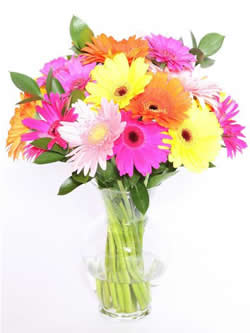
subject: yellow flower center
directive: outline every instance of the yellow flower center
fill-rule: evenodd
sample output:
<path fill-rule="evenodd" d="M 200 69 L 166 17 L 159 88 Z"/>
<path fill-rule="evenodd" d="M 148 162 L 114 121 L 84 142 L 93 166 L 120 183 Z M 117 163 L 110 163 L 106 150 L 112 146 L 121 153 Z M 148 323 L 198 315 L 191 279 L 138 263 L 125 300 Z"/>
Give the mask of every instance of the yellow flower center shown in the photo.
<path fill-rule="evenodd" d="M 117 88 L 114 93 L 115 96 L 123 97 L 121 96 L 127 95 L 125 94 L 129 91 L 128 90 L 126 86 L 122 86 L 118 88 Z"/>
<path fill-rule="evenodd" d="M 92 128 L 88 136 L 88 139 L 89 143 L 93 144 L 97 144 L 101 142 L 106 136 L 108 132 L 108 128 L 106 124 L 104 123 L 100 124 L 98 124 Z"/>

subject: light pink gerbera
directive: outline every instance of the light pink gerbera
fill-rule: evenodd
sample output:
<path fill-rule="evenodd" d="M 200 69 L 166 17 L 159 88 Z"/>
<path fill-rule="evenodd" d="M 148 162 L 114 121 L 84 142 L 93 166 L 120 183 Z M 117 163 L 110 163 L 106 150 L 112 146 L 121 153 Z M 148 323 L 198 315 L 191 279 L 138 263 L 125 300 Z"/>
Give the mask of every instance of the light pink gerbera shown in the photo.
<path fill-rule="evenodd" d="M 36 111 L 42 119 L 26 118 L 23 120 L 23 124 L 27 127 L 33 131 L 26 134 L 22 135 L 22 141 L 32 141 L 44 137 L 53 139 L 48 144 L 49 151 L 55 143 L 59 145 L 66 150 L 67 146 L 67 142 L 61 138 L 58 130 L 61 125 L 61 121 L 73 122 L 77 119 L 78 115 L 74 113 L 74 108 L 67 109 L 68 98 L 66 96 L 57 94 L 51 93 L 49 97 L 45 94 L 45 98 L 42 102 L 42 106 L 36 106 Z"/>
<path fill-rule="evenodd" d="M 216 108 L 220 97 L 221 90 L 217 84 L 207 79 L 208 78 L 203 76 L 194 75 L 194 72 L 184 71 L 177 73 L 169 73 L 169 78 L 174 77 L 178 78 L 181 82 L 184 88 L 188 92 L 190 92 L 193 97 L 196 97 L 200 104 L 203 106 L 208 103 L 212 108 Z"/>
<path fill-rule="evenodd" d="M 227 150 L 227 156 L 231 158 L 235 157 L 237 151 L 242 152 L 243 149 L 247 148 L 247 144 L 244 140 L 240 139 L 245 137 L 241 131 L 246 128 L 236 123 L 236 122 L 233 118 L 239 113 L 238 106 L 234 100 L 233 101 L 229 95 L 221 104 L 220 102 L 216 111 L 217 117 L 220 123 L 220 124 L 224 131 L 223 135 L 223 139 Z"/>
<path fill-rule="evenodd" d="M 121 176 L 127 174 L 131 177 L 133 177 L 134 167 L 144 176 L 152 172 L 152 167 L 157 169 L 161 162 L 166 162 L 169 153 L 168 149 L 161 150 L 158 146 L 164 146 L 167 148 L 171 146 L 162 142 L 163 139 L 171 139 L 171 137 L 162 132 L 166 133 L 166 129 L 153 122 L 149 122 L 145 123 L 141 121 L 132 118 L 130 112 L 126 112 L 122 111 L 122 119 L 127 123 L 124 131 L 117 141 L 115 142 L 114 151 L 114 155 L 116 155 L 116 163 Z"/>
<path fill-rule="evenodd" d="M 97 112 L 93 111 L 83 101 L 79 100 L 74 106 L 79 115 L 78 121 L 74 123 L 67 123 L 66 121 L 62 123 L 63 126 L 59 128 L 59 132 L 64 139 L 70 144 L 70 147 L 76 147 L 67 156 L 71 158 L 67 161 L 72 164 L 72 170 L 80 173 L 83 169 L 84 175 L 88 174 L 92 177 L 95 175 L 98 165 L 105 171 L 108 157 L 113 155 L 113 151 L 114 141 L 120 136 L 124 129 L 125 123 L 121 121 L 121 115 L 118 111 L 118 105 L 116 105 L 112 102 L 108 102 L 104 97 L 101 102 L 101 109 Z"/>
<path fill-rule="evenodd" d="M 53 71 L 53 76 L 58 79 L 64 89 L 66 93 L 70 93 L 74 90 L 78 89 L 79 90 L 83 90 L 88 82 L 90 78 L 90 74 L 91 70 L 95 67 L 96 63 L 92 63 L 87 65 L 82 65 L 79 57 L 72 57 L 69 61 L 63 58 L 59 58 L 51 62 L 47 63 L 41 71 L 45 75 L 37 80 L 40 86 L 45 85 L 47 76 L 51 68 Z"/>
<path fill-rule="evenodd" d="M 189 52 L 189 48 L 183 45 L 182 41 L 171 38 L 168 38 L 161 35 L 157 35 L 151 34 L 151 36 L 145 37 L 149 44 L 150 49 L 149 56 L 151 59 L 155 59 L 157 62 L 161 62 L 166 63 L 167 67 L 168 67 L 169 71 L 178 72 L 184 70 L 193 70 L 195 61 L 196 61 L 196 57 Z"/>

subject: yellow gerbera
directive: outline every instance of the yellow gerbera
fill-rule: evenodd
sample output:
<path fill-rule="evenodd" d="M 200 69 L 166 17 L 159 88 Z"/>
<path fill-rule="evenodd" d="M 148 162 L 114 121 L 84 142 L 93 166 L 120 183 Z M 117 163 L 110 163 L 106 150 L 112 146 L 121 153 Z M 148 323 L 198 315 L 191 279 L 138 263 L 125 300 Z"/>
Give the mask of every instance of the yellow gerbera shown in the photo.
<path fill-rule="evenodd" d="M 152 77 L 147 71 L 149 65 L 145 63 L 144 58 L 138 58 L 133 61 L 132 62 L 130 67 L 126 55 L 123 53 L 118 54 L 112 59 L 107 58 L 104 63 L 104 65 L 98 65 L 92 70 L 91 75 L 92 80 L 97 82 L 89 82 L 86 87 L 86 89 L 90 95 L 85 100 L 86 103 L 92 103 L 96 105 L 100 105 L 102 96 L 103 97 L 110 101 L 112 100 L 122 108 L 128 105 L 131 99 L 144 91 L 144 87 L 149 83 Z"/>
<path fill-rule="evenodd" d="M 21 104 L 16 108 L 13 116 L 10 121 L 11 127 L 8 132 L 8 136 L 6 141 L 6 145 L 8 152 L 8 156 L 13 158 L 14 160 L 18 158 L 20 154 L 23 154 L 24 146 L 25 148 L 26 142 L 21 141 L 21 136 L 26 133 L 30 131 L 22 122 L 24 118 L 34 118 L 36 111 L 35 106 L 41 102 L 28 102 L 30 103 Z M 21 94 L 21 100 L 31 97 L 26 94 Z"/>
<path fill-rule="evenodd" d="M 196 106 L 198 105 L 194 102 L 188 113 L 188 118 L 183 121 L 183 122 L 177 130 L 169 130 L 168 134 L 172 137 L 172 140 L 163 139 L 164 143 L 171 143 L 171 150 L 168 161 L 173 162 L 174 167 L 177 168 L 182 165 L 191 171 L 196 172 L 201 172 L 209 167 L 209 162 L 214 161 L 220 150 L 221 146 L 221 138 L 223 133 L 215 114 L 206 108 L 201 109 Z"/>

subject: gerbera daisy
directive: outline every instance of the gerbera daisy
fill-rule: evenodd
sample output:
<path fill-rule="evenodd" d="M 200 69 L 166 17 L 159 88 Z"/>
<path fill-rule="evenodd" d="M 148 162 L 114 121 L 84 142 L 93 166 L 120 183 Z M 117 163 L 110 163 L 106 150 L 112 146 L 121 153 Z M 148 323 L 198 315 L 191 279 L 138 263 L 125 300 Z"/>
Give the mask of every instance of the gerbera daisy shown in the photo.
<path fill-rule="evenodd" d="M 41 155 L 42 153 L 46 151 L 46 150 L 38 148 L 30 144 L 29 144 L 25 146 L 23 154 L 24 156 L 27 160 L 31 160 L 31 161 L 35 159 Z"/>
<path fill-rule="evenodd" d="M 75 147 L 67 157 L 72 157 L 68 160 L 72 165 L 72 170 L 79 173 L 83 170 L 85 175 L 89 174 L 92 178 L 95 175 L 98 165 L 105 170 L 107 158 L 113 154 L 114 141 L 118 138 L 123 131 L 125 126 L 125 123 L 121 121 L 121 115 L 118 111 L 118 105 L 116 105 L 112 102 L 108 102 L 106 99 L 102 99 L 100 108 L 97 113 L 91 110 L 83 101 L 79 100 L 74 106 L 79 116 L 78 121 L 74 123 L 62 122 L 62 126 L 58 129 L 63 139 L 69 142 L 70 147 Z"/>
<path fill-rule="evenodd" d="M 129 101 L 136 95 L 143 92 L 145 86 L 151 81 L 151 75 L 147 73 L 148 65 L 145 63 L 143 58 L 138 58 L 132 62 L 131 66 L 129 66 L 128 61 L 124 53 L 121 53 L 116 55 L 113 59 L 106 59 L 104 65 L 99 65 L 95 67 L 91 73 L 92 80 L 96 81 L 96 83 L 90 82 L 87 84 L 86 89 L 90 95 L 86 99 L 86 103 L 93 103 L 99 106 L 103 96 L 105 98 L 109 101 L 112 100 L 122 108 L 129 104 Z"/>
<path fill-rule="evenodd" d="M 169 130 L 169 134 L 172 138 L 171 143 L 171 152 L 169 156 L 169 161 L 174 163 L 173 164 L 176 169 L 182 165 L 191 171 L 196 172 L 200 172 L 209 167 L 209 162 L 212 162 L 219 153 L 222 144 L 220 144 L 223 131 L 222 130 L 214 112 L 211 112 L 206 109 L 201 110 L 197 108 L 195 101 L 189 111 L 188 116 L 177 130 Z M 166 143 L 170 142 L 167 140 L 162 140 Z"/>
<path fill-rule="evenodd" d="M 207 104 L 211 106 L 214 110 L 217 106 L 220 95 L 221 90 L 217 84 L 211 81 L 206 77 L 202 76 L 194 75 L 194 72 L 186 71 L 176 73 L 170 73 L 170 77 L 174 77 L 178 78 L 181 82 L 185 90 L 189 92 L 192 96 L 196 98 L 203 108 Z"/>
<path fill-rule="evenodd" d="M 115 143 L 114 148 L 114 154 L 116 157 L 116 163 L 121 176 L 127 174 L 131 177 L 134 171 L 134 167 L 144 176 L 152 172 L 152 167 L 157 169 L 161 162 L 166 162 L 168 156 L 170 143 L 164 144 L 162 139 L 172 139 L 168 135 L 163 133 L 166 129 L 153 122 L 145 124 L 141 121 L 132 118 L 131 113 L 122 111 L 122 120 L 126 121 L 126 126 L 124 131 Z M 164 150 L 160 150 L 159 146 L 164 146 Z"/>
<path fill-rule="evenodd" d="M 241 138 L 246 138 L 241 131 L 246 128 L 236 123 L 236 122 L 233 118 L 239 113 L 238 106 L 234 100 L 229 96 L 222 102 L 218 104 L 218 108 L 216 110 L 217 117 L 223 130 L 224 130 L 223 137 L 224 142 L 227 149 L 227 156 L 231 158 L 235 157 L 237 151 L 242 152 L 242 150 L 246 148 L 248 144 Z"/>
<path fill-rule="evenodd" d="M 94 68 L 96 64 L 94 63 L 86 65 L 82 65 L 79 57 L 73 57 L 69 60 L 62 58 L 60 58 L 46 64 L 41 71 L 44 75 L 44 76 L 38 79 L 38 84 L 42 86 L 46 83 L 47 76 L 51 68 L 53 71 L 53 76 L 58 79 L 64 89 L 66 93 L 71 93 L 72 91 L 77 89 L 82 90 L 84 89 L 90 78 L 90 71 Z"/>
<path fill-rule="evenodd" d="M 58 129 L 61 125 L 61 121 L 73 122 L 77 119 L 78 115 L 74 113 L 74 108 L 67 109 L 68 98 L 64 96 L 57 94 L 51 93 L 49 97 L 45 95 L 45 100 L 42 101 L 42 106 L 37 106 L 36 111 L 42 119 L 40 121 L 39 119 L 27 118 L 22 121 L 23 125 L 34 131 L 29 133 L 22 135 L 22 141 L 30 141 L 35 140 L 39 138 L 45 137 L 53 139 L 48 143 L 48 149 L 51 149 L 55 143 L 59 145 L 66 150 L 67 146 L 67 142 L 61 138 L 59 134 Z"/>
<path fill-rule="evenodd" d="M 40 87 L 43 86 L 45 86 L 47 77 L 47 76 L 52 68 L 53 72 L 53 76 L 59 80 L 58 74 L 59 75 L 64 69 L 64 67 L 67 62 L 67 61 L 65 58 L 61 57 L 58 58 L 53 60 L 45 64 L 43 68 L 39 71 L 44 75 L 37 79 L 37 83 L 38 83 Z"/>
<path fill-rule="evenodd" d="M 135 97 L 126 108 L 127 110 L 131 110 L 134 116 L 141 116 L 145 120 L 155 120 L 160 125 L 169 128 L 175 128 L 187 117 L 186 113 L 191 105 L 191 99 L 188 92 L 185 92 L 181 82 L 177 79 L 172 79 L 167 81 L 168 77 L 167 73 L 157 72 L 153 77 L 151 81 L 142 94 Z"/>
<path fill-rule="evenodd" d="M 120 53 L 124 53 L 127 57 L 129 64 L 135 59 L 139 57 L 145 57 L 148 53 L 148 43 L 140 38 L 136 39 L 136 36 L 129 37 L 128 40 L 124 39 L 120 41 L 116 41 L 113 37 L 109 37 L 104 34 L 102 34 L 96 37 L 92 37 L 92 43 L 87 43 L 87 46 L 82 49 L 82 52 L 84 52 L 84 55 L 82 59 L 83 64 L 86 64 L 94 62 L 104 63 L 106 58 L 113 58 L 116 54 Z"/>
<path fill-rule="evenodd" d="M 23 154 L 26 143 L 21 140 L 21 136 L 26 133 L 30 132 L 30 129 L 23 124 L 23 120 L 28 117 L 33 118 L 36 113 L 36 105 L 40 102 L 28 102 L 30 103 L 21 104 L 16 108 L 13 116 L 10 121 L 11 128 L 8 133 L 7 142 L 6 140 L 6 145 L 8 152 L 9 157 L 13 157 L 14 160 L 18 158 L 20 154 L 24 155 Z M 30 97 L 27 93 L 21 95 L 21 100 L 26 99 Z"/>
<path fill-rule="evenodd" d="M 151 34 L 151 36 L 147 36 L 146 39 L 148 41 L 150 49 L 149 56 L 151 59 L 155 59 L 157 62 L 161 62 L 165 63 L 170 71 L 178 72 L 184 70 L 193 70 L 195 61 L 196 61 L 196 57 L 189 52 L 189 48 L 183 45 L 182 41 L 171 38 L 168 38 L 161 35 L 157 35 Z"/>

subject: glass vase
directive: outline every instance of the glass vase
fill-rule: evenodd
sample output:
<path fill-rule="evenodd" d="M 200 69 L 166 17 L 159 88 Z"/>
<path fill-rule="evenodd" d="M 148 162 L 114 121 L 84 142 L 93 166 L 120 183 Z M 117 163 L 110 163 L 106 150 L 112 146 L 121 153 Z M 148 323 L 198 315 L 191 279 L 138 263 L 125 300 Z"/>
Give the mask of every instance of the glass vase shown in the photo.
<path fill-rule="evenodd" d="M 151 281 L 164 270 L 163 265 L 159 259 L 152 254 L 143 251 L 143 237 L 147 219 L 135 206 L 129 193 L 124 190 L 102 189 L 101 191 L 106 210 L 107 232 L 105 250 L 105 254 L 99 255 L 88 259 L 88 271 L 95 277 L 96 291 L 99 300 L 101 313 L 107 316 L 122 319 L 139 319 L 144 317 L 150 313 L 151 305 Z"/>

